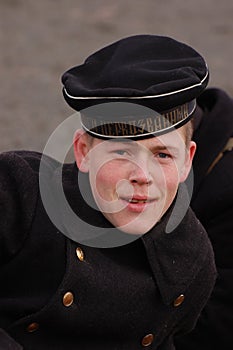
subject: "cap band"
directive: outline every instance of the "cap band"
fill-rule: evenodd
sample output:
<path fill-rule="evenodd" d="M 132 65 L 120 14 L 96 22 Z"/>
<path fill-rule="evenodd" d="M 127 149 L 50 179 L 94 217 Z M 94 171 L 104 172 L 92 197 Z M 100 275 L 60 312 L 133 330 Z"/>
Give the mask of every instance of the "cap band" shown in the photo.
<path fill-rule="evenodd" d="M 190 119 L 196 107 L 196 99 L 192 100 L 192 101 L 160 113 L 151 110 L 151 114 L 138 116 L 133 115 L 131 116 L 121 116 L 112 117 L 109 121 L 109 114 L 107 119 L 100 115 L 93 116 L 93 111 L 88 116 L 88 109 L 81 111 L 81 116 L 83 128 L 94 137 L 103 138 L 142 138 L 149 137 L 168 132 L 173 128 L 179 128 Z M 112 113 L 116 114 L 115 111 Z"/>

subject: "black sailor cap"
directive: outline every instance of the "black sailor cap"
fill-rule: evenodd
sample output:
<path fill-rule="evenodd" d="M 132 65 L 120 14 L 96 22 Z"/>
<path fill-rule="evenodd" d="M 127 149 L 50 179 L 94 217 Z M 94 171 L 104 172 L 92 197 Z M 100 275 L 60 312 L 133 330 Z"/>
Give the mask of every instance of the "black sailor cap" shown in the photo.
<path fill-rule="evenodd" d="M 74 67 L 65 72 L 62 77 L 64 99 L 73 109 L 80 112 L 84 129 L 95 137 L 106 138 L 139 138 L 155 136 L 162 133 L 168 132 L 185 124 L 192 116 L 196 107 L 196 98 L 201 94 L 208 84 L 209 74 L 207 65 L 203 57 L 195 50 L 189 46 L 172 38 L 147 34 L 145 35 L 137 35 L 124 38 L 101 49 L 87 58 L 83 64 Z"/>

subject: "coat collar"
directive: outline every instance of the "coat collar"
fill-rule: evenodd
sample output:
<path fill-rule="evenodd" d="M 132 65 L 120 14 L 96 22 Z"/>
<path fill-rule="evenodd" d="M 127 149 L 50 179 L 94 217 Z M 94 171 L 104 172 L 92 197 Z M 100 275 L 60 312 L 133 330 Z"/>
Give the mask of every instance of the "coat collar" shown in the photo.
<path fill-rule="evenodd" d="M 210 244 L 205 231 L 202 225 L 196 218 L 191 209 L 183 208 L 182 194 L 178 194 L 176 201 L 160 223 L 154 227 L 152 231 L 144 235 L 142 238 L 154 278 L 157 284 L 164 303 L 168 305 L 181 294 L 185 294 L 185 291 L 195 278 L 202 267 L 207 254 L 210 248 Z M 178 206 L 179 217 L 180 223 L 176 226 L 174 223 L 174 229 L 168 232 L 167 228 L 172 219 L 174 215 L 177 222 L 177 215 L 174 209 Z M 185 214 L 183 210 L 188 210 Z M 183 218 L 179 215 L 183 213 Z"/>

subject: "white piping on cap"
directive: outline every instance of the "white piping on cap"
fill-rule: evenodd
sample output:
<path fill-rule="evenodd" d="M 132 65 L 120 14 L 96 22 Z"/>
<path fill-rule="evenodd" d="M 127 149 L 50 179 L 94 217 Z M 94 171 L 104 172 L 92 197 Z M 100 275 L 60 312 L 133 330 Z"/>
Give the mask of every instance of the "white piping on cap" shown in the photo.
<path fill-rule="evenodd" d="M 65 87 L 64 90 L 64 91 L 67 96 L 72 99 L 78 99 L 83 100 L 88 99 L 92 100 L 103 99 L 128 99 L 126 100 L 132 99 L 136 99 L 134 100 L 141 99 L 147 99 L 163 97 L 169 96 L 178 93 L 189 90 L 202 85 L 207 78 L 209 73 L 207 65 L 206 64 L 207 70 L 207 72 L 205 76 L 201 81 L 201 82 L 185 88 L 170 92 L 156 95 L 142 96 L 134 96 L 136 97 L 128 96 L 130 97 L 122 96 L 97 96 L 88 96 L 82 97 L 84 96 L 78 96 L 80 97 L 70 95 L 67 91 Z"/>

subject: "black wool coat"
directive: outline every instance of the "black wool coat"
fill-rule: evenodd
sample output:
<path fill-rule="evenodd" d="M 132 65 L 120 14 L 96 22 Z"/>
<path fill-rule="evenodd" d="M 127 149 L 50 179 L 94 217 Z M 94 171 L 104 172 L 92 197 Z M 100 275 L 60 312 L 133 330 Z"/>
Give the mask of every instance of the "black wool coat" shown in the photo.
<path fill-rule="evenodd" d="M 149 232 L 135 241 L 119 247 L 109 248 L 98 248 L 79 243 L 63 234 L 53 223 L 46 211 L 40 195 L 38 177 L 40 153 L 22 152 L 6 152 L 0 156 L 0 326 L 0 348 L 15 350 L 72 350 L 76 349 L 91 350 L 134 350 L 147 349 L 174 350 L 173 339 L 175 334 L 181 334 L 189 331 L 193 328 L 200 313 L 207 301 L 215 283 L 216 272 L 212 247 L 203 227 L 194 215 L 192 210 L 188 209 L 174 225 L 180 213 L 185 199 L 181 188 L 173 205 L 158 224 Z M 71 206 L 84 220 L 107 227 L 104 217 L 86 204 L 77 187 L 77 171 L 75 165 L 64 165 L 63 178 L 64 191 Z M 46 181 L 52 179 L 47 189 L 49 195 L 55 196 L 52 203 L 55 211 L 60 209 L 60 204 L 53 189 L 59 164 L 55 160 L 44 158 L 46 172 L 41 175 Z M 174 229 L 168 234 L 166 229 L 172 217 Z"/>
<path fill-rule="evenodd" d="M 230 147 L 222 153 L 229 139 L 233 137 L 233 101 L 224 91 L 212 88 L 205 91 L 198 100 L 199 105 L 203 111 L 203 115 L 194 135 L 194 139 L 197 143 L 198 148 L 195 157 L 193 165 L 194 171 L 194 190 L 191 205 L 196 214 L 206 229 L 213 246 L 215 254 L 218 276 L 214 290 L 198 321 L 195 330 L 181 339 L 177 340 L 176 345 L 177 350 L 199 350 L 214 349 L 228 350 L 233 345 L 233 228 L 233 151 Z"/>

